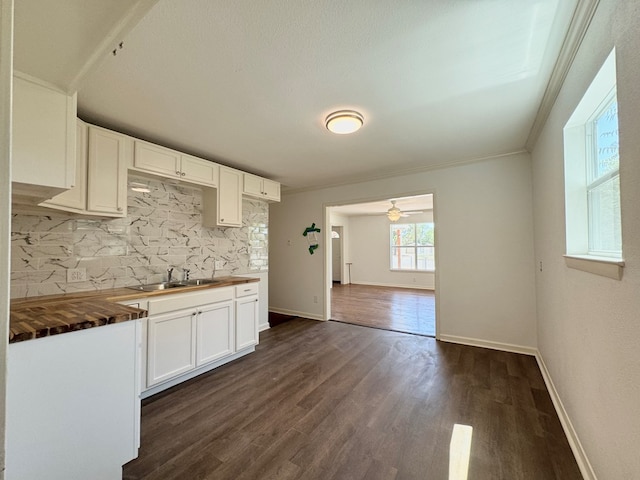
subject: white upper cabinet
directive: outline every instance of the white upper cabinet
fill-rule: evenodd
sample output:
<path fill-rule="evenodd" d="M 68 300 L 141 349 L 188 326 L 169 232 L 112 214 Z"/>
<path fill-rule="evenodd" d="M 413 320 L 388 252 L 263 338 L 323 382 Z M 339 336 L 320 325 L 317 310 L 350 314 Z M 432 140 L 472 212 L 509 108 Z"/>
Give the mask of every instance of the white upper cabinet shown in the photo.
<path fill-rule="evenodd" d="M 170 178 L 178 178 L 182 180 L 203 185 L 215 187 L 218 183 L 218 164 L 194 157 L 166 148 L 147 142 L 136 140 L 135 145 L 133 167 L 138 170 Z"/>
<path fill-rule="evenodd" d="M 127 166 L 132 153 L 132 138 L 101 128 L 86 124 L 77 119 L 77 166 L 75 184 L 73 188 L 40 204 L 45 207 L 83 214 L 117 217 L 122 217 L 126 215 L 127 188 Z"/>
<path fill-rule="evenodd" d="M 14 76 L 13 109 L 13 137 L 12 176 L 14 199 L 32 198 L 38 200 L 47 199 L 72 187 L 76 177 L 76 94 L 68 95 L 36 79 L 21 74 Z"/>
<path fill-rule="evenodd" d="M 181 155 L 181 170 L 182 178 L 194 183 L 196 183 L 208 186 L 217 186 L 219 179 L 219 165 L 215 163 L 188 155 Z"/>
<path fill-rule="evenodd" d="M 127 188 L 127 174 L 128 156 L 130 156 L 132 140 L 127 136 L 98 127 L 89 126 L 87 163 L 88 167 L 87 210 L 90 213 L 114 216 L 126 216 Z"/>
<path fill-rule="evenodd" d="M 243 172 L 231 168 L 220 166 L 219 184 L 217 189 L 203 189 L 203 224 L 208 227 L 222 226 L 229 227 L 242 227 L 242 178 Z"/>
<path fill-rule="evenodd" d="M 243 194 L 271 201 L 280 201 L 280 183 L 248 173 L 244 173 Z"/>

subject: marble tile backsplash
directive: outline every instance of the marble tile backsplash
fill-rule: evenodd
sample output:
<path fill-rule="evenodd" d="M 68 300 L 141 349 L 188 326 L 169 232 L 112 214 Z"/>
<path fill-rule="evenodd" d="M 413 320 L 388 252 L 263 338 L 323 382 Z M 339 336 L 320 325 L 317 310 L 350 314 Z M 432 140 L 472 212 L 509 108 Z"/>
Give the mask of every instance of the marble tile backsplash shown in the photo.
<path fill-rule="evenodd" d="M 38 215 L 16 213 L 12 215 L 11 294 L 13 298 L 120 287 L 164 281 L 169 267 L 174 267 L 173 278 L 182 279 L 184 267 L 190 269 L 192 278 L 211 277 L 217 259 L 224 266 L 216 272 L 216 276 L 266 271 L 268 267 L 268 204 L 260 200 L 243 199 L 243 226 L 239 228 L 207 228 L 202 226 L 202 189 L 191 185 L 166 183 L 158 179 L 138 178 L 130 175 L 130 179 L 150 185 L 151 193 L 129 192 L 127 218 L 109 219 L 68 214 L 54 210 Z M 85 268 L 87 281 L 67 283 L 67 271 L 71 268 Z"/>

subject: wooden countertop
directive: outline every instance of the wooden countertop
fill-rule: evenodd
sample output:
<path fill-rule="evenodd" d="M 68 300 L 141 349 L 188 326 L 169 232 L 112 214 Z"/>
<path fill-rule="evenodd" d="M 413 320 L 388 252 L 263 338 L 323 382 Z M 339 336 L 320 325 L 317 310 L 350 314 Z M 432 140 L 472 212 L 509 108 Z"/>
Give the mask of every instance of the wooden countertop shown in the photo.
<path fill-rule="evenodd" d="M 197 290 L 223 287 L 259 281 L 259 279 L 246 277 L 219 277 L 216 284 L 182 287 L 183 288 L 148 292 L 126 288 L 122 288 L 23 298 L 11 300 L 9 343 L 14 343 L 64 333 L 142 318 L 147 316 L 146 310 L 118 304 L 120 302 Z"/>

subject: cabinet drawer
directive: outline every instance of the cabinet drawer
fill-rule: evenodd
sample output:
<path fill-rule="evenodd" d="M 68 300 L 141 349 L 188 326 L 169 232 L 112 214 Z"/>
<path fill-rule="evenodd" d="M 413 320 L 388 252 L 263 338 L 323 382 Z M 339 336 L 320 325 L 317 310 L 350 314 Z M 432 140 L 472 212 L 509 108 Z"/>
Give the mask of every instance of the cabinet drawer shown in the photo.
<path fill-rule="evenodd" d="M 258 295 L 258 287 L 259 285 L 257 281 L 253 283 L 248 283 L 240 285 L 235 286 L 235 297 L 241 297 L 253 295 Z"/>
<path fill-rule="evenodd" d="M 180 293 L 173 295 L 169 295 L 156 299 L 149 300 L 149 305 L 148 312 L 149 316 L 181 309 L 186 308 L 194 308 L 198 306 L 233 299 L 233 290 L 229 287 L 224 287 L 220 288 L 213 288 L 191 293 Z"/>

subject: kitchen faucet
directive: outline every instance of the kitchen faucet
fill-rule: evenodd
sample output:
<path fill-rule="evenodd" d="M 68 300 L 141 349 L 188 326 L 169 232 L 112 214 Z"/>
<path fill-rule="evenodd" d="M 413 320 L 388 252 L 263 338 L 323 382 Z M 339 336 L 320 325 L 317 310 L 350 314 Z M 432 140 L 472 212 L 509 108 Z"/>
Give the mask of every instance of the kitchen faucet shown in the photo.
<path fill-rule="evenodd" d="M 170 283 L 171 283 L 172 279 L 172 275 L 174 268 L 172 267 L 168 269 L 167 270 L 167 282 Z"/>

